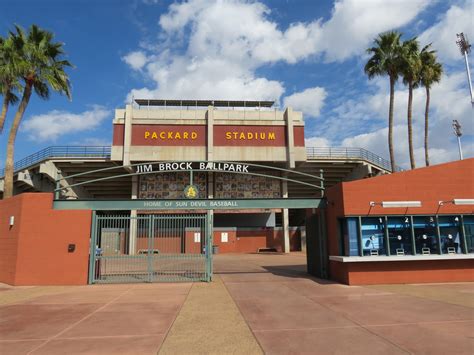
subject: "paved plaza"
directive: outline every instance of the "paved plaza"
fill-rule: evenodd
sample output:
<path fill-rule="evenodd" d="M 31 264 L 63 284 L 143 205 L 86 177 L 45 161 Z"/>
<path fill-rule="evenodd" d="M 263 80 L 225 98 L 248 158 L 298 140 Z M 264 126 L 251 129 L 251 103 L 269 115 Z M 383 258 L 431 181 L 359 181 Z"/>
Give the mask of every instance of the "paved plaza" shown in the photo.
<path fill-rule="evenodd" d="M 314 354 L 472 354 L 474 350 L 474 285 L 469 283 L 365 286 L 348 286 L 309 277 L 305 272 L 306 256 L 299 253 L 288 255 L 275 254 L 217 255 L 214 262 L 215 272 L 214 283 L 92 285 L 88 286 L 14 287 L 0 284 L 0 354 L 184 354 L 188 353 L 237 354 L 297 354 L 301 353 Z"/>

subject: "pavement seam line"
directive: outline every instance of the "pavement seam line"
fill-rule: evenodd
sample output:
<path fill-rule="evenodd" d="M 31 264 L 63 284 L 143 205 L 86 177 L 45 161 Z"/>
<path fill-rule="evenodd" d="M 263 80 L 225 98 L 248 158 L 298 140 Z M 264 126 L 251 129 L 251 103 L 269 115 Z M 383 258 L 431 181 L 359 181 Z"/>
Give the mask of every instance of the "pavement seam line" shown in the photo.
<path fill-rule="evenodd" d="M 463 307 L 468 309 L 472 311 L 473 307 L 459 304 L 460 303 L 455 303 L 441 300 L 432 298 L 430 297 L 426 297 L 418 295 L 406 293 L 404 292 L 400 293 L 395 291 L 390 293 L 399 295 L 404 296 L 409 296 L 417 298 L 424 300 L 428 300 L 440 303 L 445 304 L 453 305 Z M 420 284 L 421 287 L 424 284 Z"/>
<path fill-rule="evenodd" d="M 61 335 L 90 317 L 111 304 L 116 301 L 121 297 L 132 290 L 133 286 L 124 291 L 119 295 L 105 304 L 82 318 L 74 323 L 68 326 L 64 329 L 55 335 L 51 337 L 50 337 L 43 343 L 29 351 L 27 355 L 33 354 L 32 353 L 48 344 L 49 343 L 53 340 L 57 338 Z"/>
<path fill-rule="evenodd" d="M 295 330 L 299 331 L 304 330 L 312 330 L 335 329 L 342 329 L 361 328 L 356 324 L 352 326 L 344 326 L 322 327 L 295 328 L 263 329 L 255 330 L 255 332 L 262 332 L 283 331 L 291 331 Z M 382 324 L 376 325 L 370 325 L 370 327 L 385 327 L 395 326 L 414 325 L 435 324 L 458 323 L 466 323 L 473 322 L 473 320 L 459 320 L 457 321 L 439 321 L 411 323 Z"/>
<path fill-rule="evenodd" d="M 239 306 L 235 299 L 233 298 L 231 293 L 230 293 L 224 280 L 221 277 L 221 281 L 227 293 L 235 305 L 237 309 L 240 314 L 246 325 L 250 331 L 255 340 L 259 346 L 263 354 L 265 354 L 263 347 L 256 336 L 253 330 L 248 323 Z"/>
<path fill-rule="evenodd" d="M 344 312 L 339 312 L 326 305 L 316 301 L 305 295 L 301 295 L 304 297 L 330 311 L 342 316 L 343 317 L 355 324 L 369 333 L 375 336 L 383 341 L 388 343 L 405 352 L 409 354 L 413 354 L 407 349 L 406 349 L 400 345 L 395 343 L 388 339 L 372 331 L 365 326 L 359 322 L 353 319 L 348 315 Z"/>
<path fill-rule="evenodd" d="M 156 354 L 158 354 L 165 341 L 169 334 L 169 333 L 177 319 L 183 308 L 188 299 L 190 293 L 195 284 L 194 282 L 193 282 L 186 295 L 186 296 L 174 318 L 167 330 L 167 331 L 161 334 L 165 334 L 161 343 L 156 351 Z"/>

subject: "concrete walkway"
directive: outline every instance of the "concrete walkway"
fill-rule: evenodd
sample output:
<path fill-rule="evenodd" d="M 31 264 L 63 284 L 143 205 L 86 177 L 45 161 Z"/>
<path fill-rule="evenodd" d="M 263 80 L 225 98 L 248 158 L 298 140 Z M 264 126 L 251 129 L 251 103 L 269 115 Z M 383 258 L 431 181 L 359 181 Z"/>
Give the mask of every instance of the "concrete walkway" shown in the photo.
<path fill-rule="evenodd" d="M 194 284 L 181 310 L 158 354 L 184 354 L 192 352 L 202 354 L 262 354 L 263 352 L 237 307 L 224 286 L 219 276 L 216 276 L 211 284 Z"/>
<path fill-rule="evenodd" d="M 474 285 L 469 283 L 351 287 L 308 277 L 305 271 L 305 256 L 297 253 L 289 255 L 218 255 L 215 260 L 216 276 L 213 283 L 174 284 L 99 285 L 74 287 L 18 287 L 0 286 L 0 354 L 172 354 L 255 354 L 264 352 L 270 354 L 407 354 L 472 354 L 474 349 Z"/>

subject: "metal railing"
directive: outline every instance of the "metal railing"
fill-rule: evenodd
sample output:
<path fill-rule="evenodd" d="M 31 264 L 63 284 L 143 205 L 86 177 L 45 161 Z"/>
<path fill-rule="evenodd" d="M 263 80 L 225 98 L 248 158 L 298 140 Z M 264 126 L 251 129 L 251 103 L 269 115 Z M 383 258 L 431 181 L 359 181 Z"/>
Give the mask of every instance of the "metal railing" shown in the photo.
<path fill-rule="evenodd" d="M 34 165 L 48 159 L 55 158 L 98 158 L 109 159 L 111 154 L 111 146 L 51 146 L 41 150 L 22 159 L 15 163 L 14 168 L 14 172 Z M 387 170 L 391 172 L 391 166 L 390 161 L 379 156 L 365 149 L 361 148 L 329 147 L 306 147 L 307 155 L 308 159 L 324 158 L 322 159 L 339 158 L 346 158 L 363 159 Z M 4 177 L 4 169 L 0 169 L 0 177 Z M 396 171 L 402 171 L 402 168 L 397 167 Z"/>
<path fill-rule="evenodd" d="M 367 150 L 362 148 L 340 147 L 306 147 L 307 157 L 309 159 L 325 158 L 326 159 L 334 158 L 345 159 L 351 158 L 358 159 L 362 159 L 374 164 L 386 170 L 391 171 L 391 165 L 390 161 L 379 156 Z M 397 166 L 395 171 L 402 171 L 403 169 Z"/>
<path fill-rule="evenodd" d="M 26 157 L 18 161 L 14 165 L 14 172 L 31 166 L 48 159 L 55 158 L 100 158 L 109 159 L 111 154 L 111 146 L 50 146 Z M 0 177 L 4 176 L 4 170 L 3 167 L 0 171 Z"/>

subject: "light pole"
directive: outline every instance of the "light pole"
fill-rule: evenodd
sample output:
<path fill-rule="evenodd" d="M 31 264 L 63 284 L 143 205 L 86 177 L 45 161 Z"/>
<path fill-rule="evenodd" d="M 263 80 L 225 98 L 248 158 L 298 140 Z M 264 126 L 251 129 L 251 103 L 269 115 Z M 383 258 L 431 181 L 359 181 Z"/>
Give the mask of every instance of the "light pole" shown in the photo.
<path fill-rule="evenodd" d="M 453 126 L 454 133 L 457 138 L 458 142 L 458 146 L 459 152 L 460 160 L 463 160 L 463 156 L 462 152 L 461 143 L 460 137 L 462 136 L 461 127 L 461 126 L 457 120 L 453 120 L 452 126 Z"/>
<path fill-rule="evenodd" d="M 472 85 L 471 80 L 469 65 L 467 56 L 470 52 L 471 45 L 470 45 L 466 36 L 462 32 L 456 35 L 458 39 L 456 42 L 460 50 L 462 55 L 464 56 L 467 74 L 471 98 L 471 104 L 474 105 L 474 98 Z"/>

